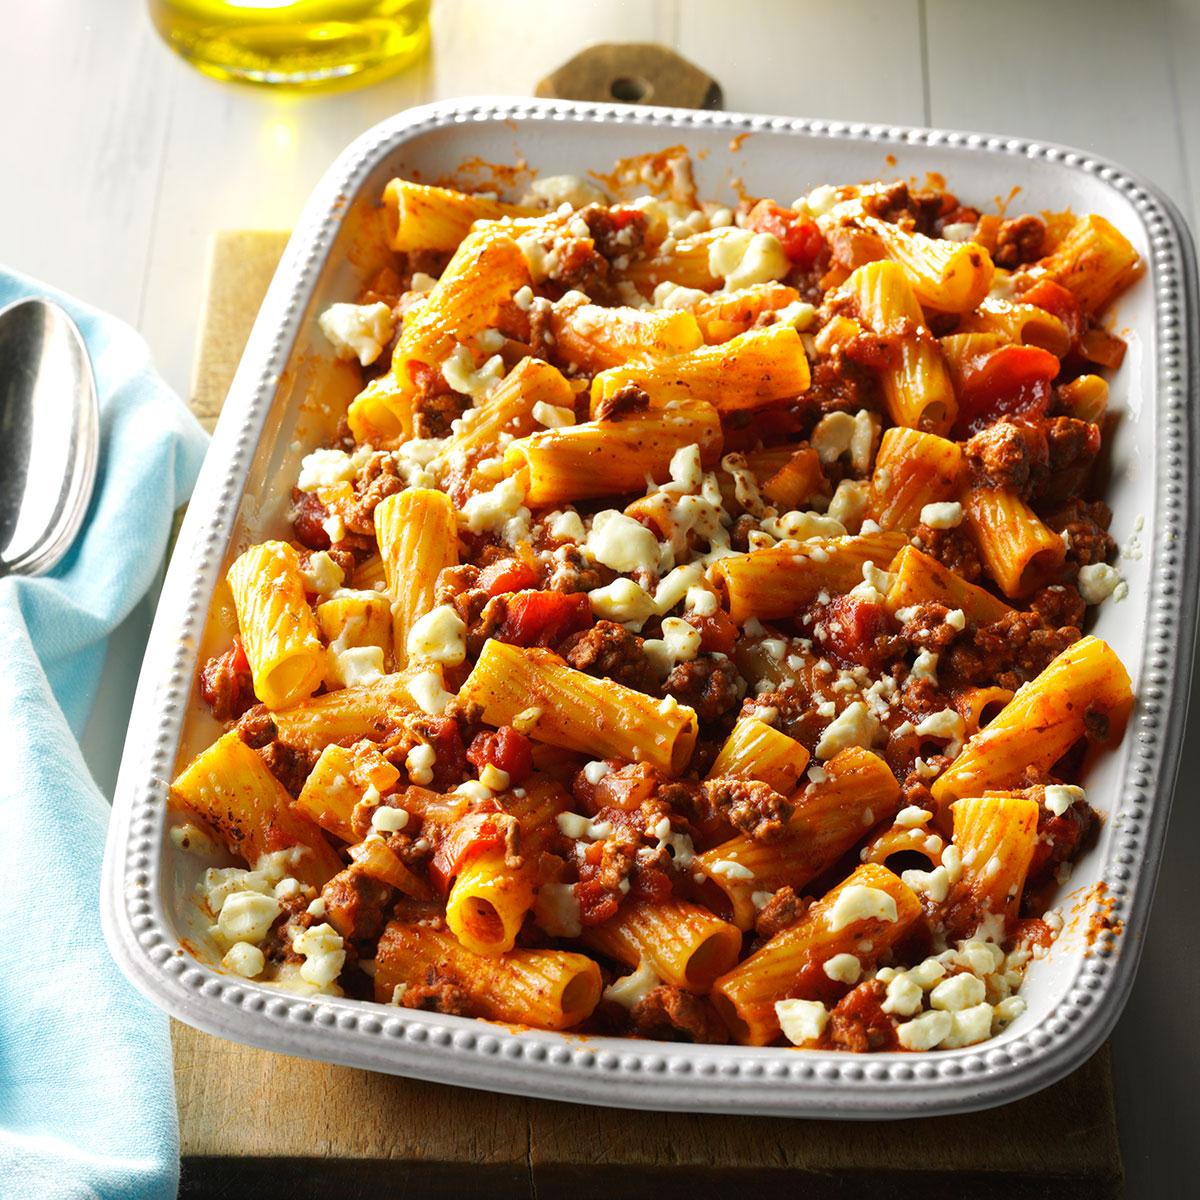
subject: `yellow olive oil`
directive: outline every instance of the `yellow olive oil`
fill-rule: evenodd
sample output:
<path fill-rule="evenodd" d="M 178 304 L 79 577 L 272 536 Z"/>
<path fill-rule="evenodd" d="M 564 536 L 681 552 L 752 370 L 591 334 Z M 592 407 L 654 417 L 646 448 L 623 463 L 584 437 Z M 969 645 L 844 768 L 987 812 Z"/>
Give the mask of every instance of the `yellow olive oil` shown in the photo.
<path fill-rule="evenodd" d="M 274 0 L 150 0 L 151 17 L 158 31 L 171 48 L 208 75 L 222 79 L 306 89 L 370 82 L 398 71 L 418 58 L 428 46 L 430 0 Z"/>

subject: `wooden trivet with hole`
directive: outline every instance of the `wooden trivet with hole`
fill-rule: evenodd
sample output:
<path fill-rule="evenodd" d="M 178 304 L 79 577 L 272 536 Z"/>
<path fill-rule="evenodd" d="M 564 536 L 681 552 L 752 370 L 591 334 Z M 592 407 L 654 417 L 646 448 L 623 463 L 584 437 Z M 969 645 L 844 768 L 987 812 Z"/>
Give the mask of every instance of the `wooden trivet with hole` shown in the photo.
<path fill-rule="evenodd" d="M 541 1101 L 455 1088 L 297 1059 L 230 1043 L 172 1023 L 183 1162 L 182 1197 L 279 1200 L 448 1200 L 485 1195 L 490 1200 L 644 1200 L 769 1194 L 813 1200 L 934 1200 L 949 1196 L 983 1200 L 1051 1197 L 1055 1200 L 1103 1200 L 1121 1195 L 1121 1173 L 1108 1046 L 1066 1080 L 1023 1101 L 983 1112 L 900 1122 L 841 1122 L 639 1112 Z M 206 427 L 214 424 L 287 235 L 232 231 L 214 240 L 191 405 Z"/>

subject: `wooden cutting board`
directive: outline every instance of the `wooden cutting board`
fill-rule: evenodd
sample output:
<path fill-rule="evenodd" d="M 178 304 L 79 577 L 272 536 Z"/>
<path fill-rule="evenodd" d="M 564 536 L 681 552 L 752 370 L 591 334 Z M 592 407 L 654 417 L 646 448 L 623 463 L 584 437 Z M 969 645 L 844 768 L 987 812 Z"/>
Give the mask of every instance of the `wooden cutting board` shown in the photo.
<path fill-rule="evenodd" d="M 1122 1179 L 1108 1047 L 1063 1082 L 1025 1100 L 985 1112 L 901 1122 L 838 1122 L 635 1112 L 524 1099 L 432 1084 L 297 1059 L 231 1044 L 173 1022 L 175 1069 L 181 1131 L 183 1197 L 277 1197 L 281 1200 L 472 1197 L 582 1200 L 595 1196 L 658 1200 L 763 1190 L 812 1200 L 839 1197 L 927 1200 L 942 1196 L 1100 1200 L 1120 1196 Z M 286 234 L 231 231 L 214 239 L 191 404 L 208 428 L 215 422 L 263 295 L 286 241 Z"/>

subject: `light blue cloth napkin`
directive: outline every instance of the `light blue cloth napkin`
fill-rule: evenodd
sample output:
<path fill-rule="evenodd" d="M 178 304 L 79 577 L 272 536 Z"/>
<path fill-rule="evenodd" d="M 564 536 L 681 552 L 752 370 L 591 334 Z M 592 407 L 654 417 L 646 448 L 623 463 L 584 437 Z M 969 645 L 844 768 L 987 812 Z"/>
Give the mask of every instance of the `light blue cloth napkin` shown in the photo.
<path fill-rule="evenodd" d="M 129 326 L 19 276 L 0 271 L 0 307 L 32 293 L 49 296 L 69 311 L 83 332 L 93 361 L 100 399 L 101 453 L 94 494 L 82 535 L 50 575 L 38 579 L 0 578 L 0 998 L 0 1196 L 26 1199 L 174 1197 L 178 1182 L 178 1138 L 167 1020 L 125 981 L 105 948 L 98 913 L 101 866 L 109 807 L 84 765 L 77 738 L 95 701 L 108 637 L 152 585 L 166 546 L 174 510 L 191 492 L 206 446 L 205 436 L 185 406 L 152 371 L 146 346 Z"/>

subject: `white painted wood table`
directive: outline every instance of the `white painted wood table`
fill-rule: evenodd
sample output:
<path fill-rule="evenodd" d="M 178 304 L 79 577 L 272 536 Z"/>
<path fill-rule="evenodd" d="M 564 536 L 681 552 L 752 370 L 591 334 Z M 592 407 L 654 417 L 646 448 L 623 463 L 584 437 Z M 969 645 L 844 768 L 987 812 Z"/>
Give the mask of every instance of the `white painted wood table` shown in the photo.
<path fill-rule="evenodd" d="M 728 109 L 983 130 L 1072 143 L 1126 164 L 1158 183 L 1198 227 L 1200 195 L 1200 0 L 840 0 L 839 4 L 760 0 L 435 0 L 433 51 L 407 74 L 373 88 L 326 97 L 287 97 L 216 84 L 192 71 L 160 45 L 139 2 L 14 3 L 7 6 L 0 60 L 0 263 L 38 276 L 124 318 L 142 330 L 165 377 L 180 391 L 187 390 L 208 239 L 218 228 L 290 228 L 305 197 L 329 161 L 358 133 L 388 114 L 429 99 L 472 93 L 529 94 L 537 80 L 584 45 L 607 40 L 654 40 L 673 46 L 722 81 Z M 1200 838 L 1200 726 L 1185 745 L 1180 787 L 1153 921 L 1134 993 L 1114 1039 L 1121 1138 L 1131 1198 L 1195 1195 L 1200 1032 L 1194 1009 L 1200 990 L 1200 878 L 1193 861 Z M 110 791 L 150 610 L 147 601 L 113 640 L 99 707 L 84 746 L 99 782 Z"/>

